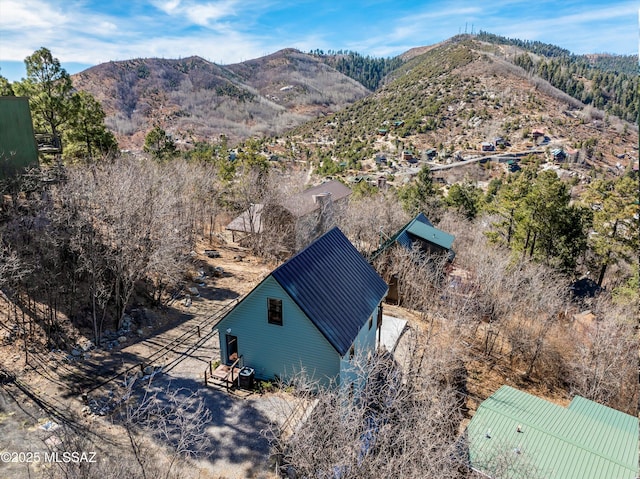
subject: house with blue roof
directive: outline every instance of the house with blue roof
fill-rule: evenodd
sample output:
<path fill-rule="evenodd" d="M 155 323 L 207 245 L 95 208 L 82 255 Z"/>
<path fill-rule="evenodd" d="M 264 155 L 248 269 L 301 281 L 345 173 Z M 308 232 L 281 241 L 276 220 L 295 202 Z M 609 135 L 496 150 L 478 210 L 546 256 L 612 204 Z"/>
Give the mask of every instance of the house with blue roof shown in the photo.
<path fill-rule="evenodd" d="M 371 264 L 394 247 L 401 247 L 409 251 L 417 250 L 421 253 L 419 257 L 426 261 L 430 261 L 440 256 L 448 263 L 452 263 L 455 257 L 455 253 L 452 247 L 456 237 L 433 226 L 427 217 L 421 212 L 385 241 L 370 255 L 369 260 Z M 397 278 L 393 270 L 384 271 L 390 290 L 386 300 L 395 302 L 399 301 Z"/>
<path fill-rule="evenodd" d="M 286 380 L 301 372 L 324 386 L 349 384 L 354 381 L 353 362 L 355 358 L 367 356 L 375 352 L 382 320 L 382 302 L 389 288 L 383 280 L 338 228 L 333 228 L 273 271 L 235 306 L 218 324 L 220 342 L 221 362 L 228 366 L 238 362 L 254 370 L 256 378 L 268 380 L 278 377 Z"/>

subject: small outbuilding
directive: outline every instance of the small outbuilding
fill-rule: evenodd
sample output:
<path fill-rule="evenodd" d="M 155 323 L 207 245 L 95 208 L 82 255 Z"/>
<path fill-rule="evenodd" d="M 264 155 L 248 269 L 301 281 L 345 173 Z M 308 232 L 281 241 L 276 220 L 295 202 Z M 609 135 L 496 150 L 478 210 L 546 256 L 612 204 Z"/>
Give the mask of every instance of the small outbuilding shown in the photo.
<path fill-rule="evenodd" d="M 566 152 L 562 149 L 560 148 L 556 148 L 551 151 L 551 154 L 554 162 L 562 162 L 566 160 L 567 156 Z"/>
<path fill-rule="evenodd" d="M 491 142 L 482 142 L 481 145 L 481 150 L 484 152 L 490 152 L 495 150 L 495 147 L 493 143 Z"/>
<path fill-rule="evenodd" d="M 370 255 L 369 260 L 371 264 L 394 247 L 398 246 L 410 251 L 415 249 L 420 252 L 419 261 L 429 261 L 433 262 L 434 258 L 440 257 L 445 260 L 447 265 L 453 262 L 455 253 L 452 247 L 455 237 L 435 227 L 423 213 L 419 213 L 412 220 L 381 244 L 379 248 Z M 389 292 L 386 299 L 391 302 L 400 302 L 400 296 L 397 272 L 391 263 L 383 268 L 383 275 L 389 285 Z"/>
<path fill-rule="evenodd" d="M 444 254 L 450 262 L 454 259 L 455 253 L 451 247 L 456 237 L 435 227 L 423 213 L 420 213 L 409 222 L 402 228 L 382 244 L 371 256 L 370 260 L 372 261 L 385 251 L 394 245 L 397 244 L 409 250 L 417 246 L 422 252 L 432 254 Z"/>
<path fill-rule="evenodd" d="M 238 303 L 218 324 L 221 358 L 222 363 L 230 366 L 236 363 L 253 369 L 257 378 L 269 380 L 278 377 L 286 380 L 301 372 L 322 385 L 347 384 L 355 381 L 352 360 L 374 354 L 377 345 L 382 319 L 382 302 L 388 290 L 387 285 L 338 228 L 333 228 L 276 269 Z"/>

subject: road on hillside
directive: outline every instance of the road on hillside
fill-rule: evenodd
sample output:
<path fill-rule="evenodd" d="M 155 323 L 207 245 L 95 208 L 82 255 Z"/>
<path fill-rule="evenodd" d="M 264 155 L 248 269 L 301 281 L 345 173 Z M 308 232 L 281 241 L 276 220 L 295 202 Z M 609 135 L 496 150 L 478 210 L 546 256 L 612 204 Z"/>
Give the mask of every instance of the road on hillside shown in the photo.
<path fill-rule="evenodd" d="M 545 149 L 537 148 L 518 152 L 499 153 L 487 156 L 479 156 L 462 160 L 463 161 L 457 161 L 444 165 L 437 163 L 426 163 L 429 165 L 431 172 L 446 170 L 464 166 L 482 161 L 498 160 L 502 159 L 506 161 L 513 159 L 518 159 L 533 154 L 543 154 Z M 405 175 L 412 176 L 416 174 L 420 171 L 420 168 L 409 168 L 396 174 L 401 175 Z"/>

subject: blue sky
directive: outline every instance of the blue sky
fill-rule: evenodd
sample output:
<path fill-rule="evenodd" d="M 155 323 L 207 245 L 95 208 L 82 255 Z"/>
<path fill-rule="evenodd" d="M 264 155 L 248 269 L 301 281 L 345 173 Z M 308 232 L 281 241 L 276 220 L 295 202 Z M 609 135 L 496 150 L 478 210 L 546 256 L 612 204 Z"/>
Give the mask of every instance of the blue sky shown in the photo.
<path fill-rule="evenodd" d="M 460 33 L 482 30 L 509 37 L 552 43 L 576 53 L 601 53 L 638 54 L 638 1 L 594 0 L 590 1 L 504 0 L 484 1 L 432 0 L 360 0 L 356 1 L 230 0 L 0 0 L 0 74 L 12 81 L 25 77 L 23 59 L 42 46 L 49 48 L 71 74 L 95 64 L 109 61 L 145 57 L 179 58 L 196 55 L 220 64 L 228 64 L 259 57 L 286 47 L 293 47 L 305 51 L 318 48 L 325 50 L 347 49 L 374 56 L 394 56 L 414 47 L 434 44 Z"/>

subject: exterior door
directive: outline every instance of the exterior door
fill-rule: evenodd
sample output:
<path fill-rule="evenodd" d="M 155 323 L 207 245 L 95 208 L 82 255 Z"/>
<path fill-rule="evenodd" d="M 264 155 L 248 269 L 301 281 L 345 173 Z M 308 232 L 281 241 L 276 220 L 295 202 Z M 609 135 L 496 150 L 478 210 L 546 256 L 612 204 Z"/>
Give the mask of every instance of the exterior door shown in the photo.
<path fill-rule="evenodd" d="M 227 363 L 232 364 L 238 357 L 238 341 L 237 337 L 229 334 L 226 334 L 226 343 Z"/>

